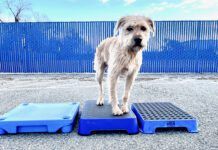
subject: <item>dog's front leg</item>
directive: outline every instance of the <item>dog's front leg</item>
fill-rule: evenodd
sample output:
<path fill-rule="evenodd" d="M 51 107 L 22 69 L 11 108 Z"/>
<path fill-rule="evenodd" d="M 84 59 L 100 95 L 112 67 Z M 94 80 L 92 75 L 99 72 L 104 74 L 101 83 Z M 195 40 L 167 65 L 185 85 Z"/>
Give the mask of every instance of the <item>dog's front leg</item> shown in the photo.
<path fill-rule="evenodd" d="M 117 82 L 119 75 L 118 73 L 114 73 L 113 71 L 113 73 L 109 75 L 109 96 L 112 107 L 112 111 L 113 115 L 122 115 L 123 113 L 119 107 L 118 104 L 116 89 Z"/>
<path fill-rule="evenodd" d="M 130 95 L 130 91 L 133 83 L 137 74 L 137 72 L 132 72 L 134 73 L 129 74 L 126 79 L 125 88 L 123 99 L 123 101 L 122 108 L 121 108 L 123 113 L 128 113 L 129 111 L 128 102 Z"/>

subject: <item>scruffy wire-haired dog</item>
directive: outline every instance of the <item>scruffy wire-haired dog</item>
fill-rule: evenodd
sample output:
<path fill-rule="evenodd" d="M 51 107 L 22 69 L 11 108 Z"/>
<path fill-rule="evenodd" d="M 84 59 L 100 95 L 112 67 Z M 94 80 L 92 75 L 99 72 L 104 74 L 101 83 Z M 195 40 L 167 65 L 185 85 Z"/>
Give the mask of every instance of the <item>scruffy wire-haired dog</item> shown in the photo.
<path fill-rule="evenodd" d="M 101 42 L 96 49 L 95 57 L 94 62 L 94 68 L 96 72 L 96 77 L 100 87 L 99 90 L 99 96 L 97 101 L 97 105 L 101 106 L 104 102 L 103 95 L 103 88 L 102 84 L 103 76 L 105 69 L 108 65 L 108 77 L 109 95 L 109 99 L 112 106 L 112 111 L 113 115 L 122 115 L 129 112 L 128 101 L 130 95 L 130 91 L 133 83 L 137 75 L 139 70 L 142 63 L 142 50 L 147 47 L 147 45 L 151 32 L 155 31 L 154 22 L 150 19 L 143 16 L 125 16 L 118 21 L 114 30 L 114 36 L 106 39 Z M 125 75 L 126 77 L 125 89 L 124 93 L 122 106 L 121 109 L 119 108 L 116 90 L 117 81 L 120 75 Z"/>

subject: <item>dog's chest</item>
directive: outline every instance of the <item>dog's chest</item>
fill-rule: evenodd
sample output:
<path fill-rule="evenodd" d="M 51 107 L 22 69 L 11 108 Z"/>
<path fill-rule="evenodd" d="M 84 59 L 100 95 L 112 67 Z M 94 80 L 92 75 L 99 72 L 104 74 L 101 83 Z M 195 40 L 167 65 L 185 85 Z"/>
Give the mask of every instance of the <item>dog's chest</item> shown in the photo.
<path fill-rule="evenodd" d="M 130 74 L 131 73 L 132 73 L 135 69 L 136 71 L 139 66 L 139 60 L 136 58 L 129 58 L 128 60 L 127 58 L 123 66 L 121 73 L 124 75 Z"/>

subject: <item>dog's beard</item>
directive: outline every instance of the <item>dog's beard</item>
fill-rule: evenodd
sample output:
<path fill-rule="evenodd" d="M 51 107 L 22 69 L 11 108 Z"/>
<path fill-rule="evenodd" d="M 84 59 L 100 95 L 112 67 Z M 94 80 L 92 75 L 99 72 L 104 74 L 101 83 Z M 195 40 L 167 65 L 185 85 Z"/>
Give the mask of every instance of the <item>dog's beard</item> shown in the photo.
<path fill-rule="evenodd" d="M 132 52 L 136 53 L 143 49 L 144 48 L 143 43 L 138 44 L 136 43 L 132 43 L 132 40 L 131 42 L 127 40 L 123 41 L 122 42 L 124 48 L 125 46 L 125 50 L 126 48 L 129 52 L 133 53 Z M 130 44 L 125 44 L 128 43 Z"/>
<path fill-rule="evenodd" d="M 132 45 L 134 46 L 130 46 L 129 51 L 137 53 L 139 51 L 143 49 L 143 46 L 141 45 Z"/>
<path fill-rule="evenodd" d="M 132 52 L 137 52 L 143 49 L 143 47 L 144 47 L 142 42 L 140 43 L 134 43 L 136 42 L 132 43 L 132 46 L 131 44 L 130 48 Z"/>

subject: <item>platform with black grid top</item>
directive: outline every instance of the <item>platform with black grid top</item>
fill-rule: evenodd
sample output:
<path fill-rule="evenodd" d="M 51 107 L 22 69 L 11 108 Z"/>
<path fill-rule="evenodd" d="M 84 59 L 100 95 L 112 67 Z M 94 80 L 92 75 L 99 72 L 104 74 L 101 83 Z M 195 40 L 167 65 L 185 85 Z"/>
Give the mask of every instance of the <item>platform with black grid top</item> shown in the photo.
<path fill-rule="evenodd" d="M 114 116 L 112 113 L 111 105 L 109 104 L 105 104 L 102 106 L 97 106 L 95 100 L 89 100 L 85 102 L 79 122 L 79 126 L 78 133 L 81 135 L 90 135 L 94 132 L 110 132 L 125 131 L 129 134 L 134 134 L 138 133 L 138 128 L 137 119 L 134 113 L 130 110 L 130 112 L 121 116 Z"/>
<path fill-rule="evenodd" d="M 155 102 L 151 103 L 134 103 L 131 108 L 136 115 L 137 116 L 140 129 L 143 133 L 155 133 L 156 129 L 159 128 L 186 128 L 190 133 L 194 133 L 198 132 L 197 126 L 197 122 L 196 118 L 195 118 L 181 109 L 177 107 L 171 103 L 167 102 Z"/>

